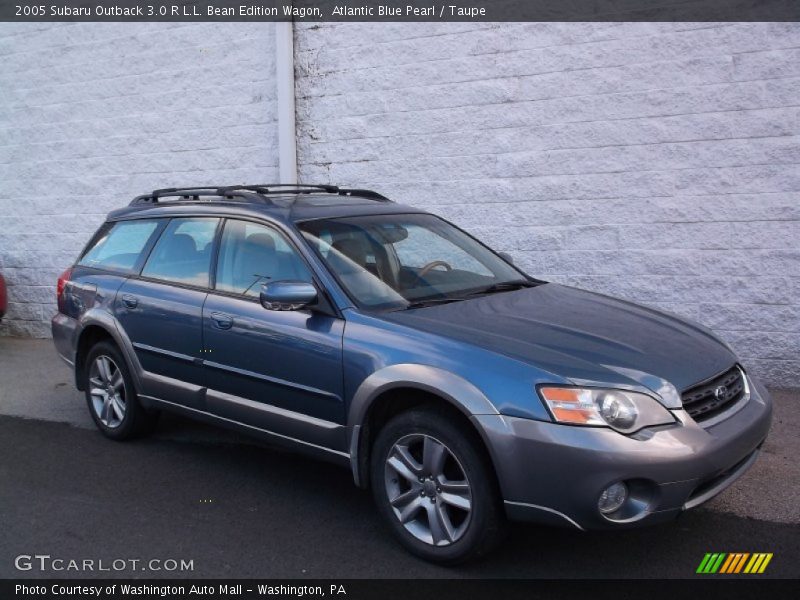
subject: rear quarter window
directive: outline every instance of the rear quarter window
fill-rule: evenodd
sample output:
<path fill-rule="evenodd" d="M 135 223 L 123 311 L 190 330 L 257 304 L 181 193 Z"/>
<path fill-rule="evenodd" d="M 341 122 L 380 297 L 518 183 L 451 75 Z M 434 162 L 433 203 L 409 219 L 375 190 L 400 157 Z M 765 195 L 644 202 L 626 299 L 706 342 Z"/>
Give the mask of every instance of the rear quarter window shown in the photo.
<path fill-rule="evenodd" d="M 158 227 L 158 220 L 138 220 L 136 221 L 123 221 L 113 224 L 107 232 L 98 239 L 79 261 L 79 265 L 90 267 L 129 272 L 133 271 L 139 260 L 143 250 Z"/>

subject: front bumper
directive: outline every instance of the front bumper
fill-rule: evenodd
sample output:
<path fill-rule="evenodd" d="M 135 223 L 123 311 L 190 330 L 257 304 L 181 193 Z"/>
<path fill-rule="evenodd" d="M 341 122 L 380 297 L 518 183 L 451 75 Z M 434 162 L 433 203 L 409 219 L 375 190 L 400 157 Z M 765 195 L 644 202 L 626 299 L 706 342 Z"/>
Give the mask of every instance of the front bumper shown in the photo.
<path fill-rule="evenodd" d="M 610 529 L 657 523 L 673 518 L 682 511 L 707 501 L 730 485 L 752 465 L 770 428 L 772 411 L 771 401 L 766 390 L 749 377 L 751 398 L 738 412 L 706 429 L 698 425 L 683 411 L 673 411 L 680 422 L 674 426 L 654 428 L 629 437 L 606 428 L 579 427 L 499 415 L 473 416 L 475 423 L 483 433 L 493 459 L 509 518 L 572 526 L 582 529 Z M 632 493 L 629 502 L 615 515 L 605 517 L 597 510 L 597 501 L 607 485 L 624 480 Z"/>

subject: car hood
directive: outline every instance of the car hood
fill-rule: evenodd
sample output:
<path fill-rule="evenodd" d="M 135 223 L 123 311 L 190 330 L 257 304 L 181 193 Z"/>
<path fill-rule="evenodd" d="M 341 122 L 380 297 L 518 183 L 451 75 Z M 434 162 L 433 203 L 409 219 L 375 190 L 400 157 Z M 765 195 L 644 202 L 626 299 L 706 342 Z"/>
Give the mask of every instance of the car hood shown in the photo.
<path fill-rule="evenodd" d="M 674 393 L 730 368 L 736 361 L 734 354 L 705 328 L 674 316 L 625 301 L 569 287 L 548 283 L 532 288 L 483 296 L 468 300 L 390 313 L 385 318 L 400 324 L 465 342 L 517 359 L 576 383 L 599 382 L 608 384 L 643 385 L 661 395 L 667 405 L 679 408 L 681 400 Z"/>

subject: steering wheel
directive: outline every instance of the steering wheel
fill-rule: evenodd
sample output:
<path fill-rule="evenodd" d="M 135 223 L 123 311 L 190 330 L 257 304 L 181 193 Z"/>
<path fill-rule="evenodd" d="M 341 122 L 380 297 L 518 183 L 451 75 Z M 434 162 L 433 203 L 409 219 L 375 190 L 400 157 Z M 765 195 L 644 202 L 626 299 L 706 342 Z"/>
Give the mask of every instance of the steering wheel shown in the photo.
<path fill-rule="evenodd" d="M 445 261 L 441 260 L 434 260 L 423 266 L 417 274 L 417 278 L 420 279 L 426 275 L 433 269 L 437 267 L 444 267 L 446 271 L 452 271 L 452 266 Z"/>

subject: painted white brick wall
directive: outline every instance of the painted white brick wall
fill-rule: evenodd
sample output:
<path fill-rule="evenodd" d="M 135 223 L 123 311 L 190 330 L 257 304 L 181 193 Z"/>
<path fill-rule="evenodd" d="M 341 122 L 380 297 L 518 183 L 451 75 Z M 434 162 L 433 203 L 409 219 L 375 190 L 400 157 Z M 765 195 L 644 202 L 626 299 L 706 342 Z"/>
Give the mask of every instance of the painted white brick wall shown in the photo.
<path fill-rule="evenodd" d="M 513 256 L 531 274 L 661 307 L 709 325 L 731 343 L 747 364 L 775 386 L 800 386 L 800 28 L 799 24 L 543 24 L 344 24 L 296 26 L 298 149 L 301 180 L 366 185 L 443 215 Z"/>
<path fill-rule="evenodd" d="M 370 186 L 446 216 L 513 256 L 533 275 L 626 297 L 695 318 L 717 330 L 769 383 L 800 386 L 800 102 L 800 26 L 792 24 L 354 24 L 296 25 L 299 164 L 302 179 Z M 0 31 L 0 268 L 8 280 L 11 305 L 0 334 L 47 336 L 54 305 L 54 282 L 107 212 L 144 190 L 175 185 L 278 179 L 273 25 L 211 24 L 4 24 Z"/>
<path fill-rule="evenodd" d="M 127 204 L 134 195 L 156 188 L 277 179 L 277 138 L 274 72 L 274 24 L 201 24 L 4 24 L 0 28 L 0 268 L 9 286 L 9 312 L 0 327 L 0 334 L 49 337 L 49 320 L 55 311 L 55 282 L 60 272 L 72 261 L 108 211 Z"/>

